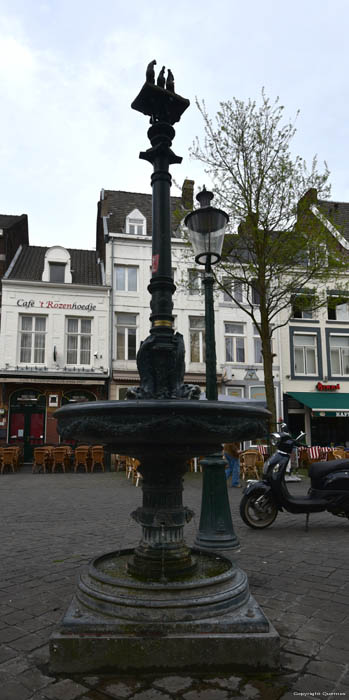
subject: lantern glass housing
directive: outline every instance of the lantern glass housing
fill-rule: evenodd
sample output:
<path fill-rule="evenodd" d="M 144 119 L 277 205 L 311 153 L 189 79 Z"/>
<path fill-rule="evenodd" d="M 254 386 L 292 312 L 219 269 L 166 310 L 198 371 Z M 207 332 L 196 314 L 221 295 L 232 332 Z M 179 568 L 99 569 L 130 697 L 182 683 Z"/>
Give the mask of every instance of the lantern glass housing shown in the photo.
<path fill-rule="evenodd" d="M 185 220 L 185 224 L 188 230 L 188 235 L 194 251 L 196 262 L 204 265 L 217 263 L 221 258 L 225 229 L 229 220 L 228 215 L 222 210 L 212 207 L 209 203 L 213 196 L 211 193 L 204 190 L 196 196 L 201 206 L 186 216 Z"/>

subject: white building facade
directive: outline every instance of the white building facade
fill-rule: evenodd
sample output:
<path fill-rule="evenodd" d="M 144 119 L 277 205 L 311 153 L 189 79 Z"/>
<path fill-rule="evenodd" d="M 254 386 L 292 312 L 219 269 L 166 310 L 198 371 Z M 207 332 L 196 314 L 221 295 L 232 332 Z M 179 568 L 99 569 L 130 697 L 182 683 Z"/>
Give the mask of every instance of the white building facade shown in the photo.
<path fill-rule="evenodd" d="M 97 222 L 97 247 L 104 248 L 101 257 L 105 256 L 106 282 L 112 289 L 110 324 L 112 330 L 110 338 L 110 355 L 112 359 L 112 378 L 109 395 L 111 399 L 123 399 L 128 387 L 139 383 L 136 361 L 136 354 L 141 341 L 149 335 L 150 297 L 147 287 L 150 281 L 152 248 L 151 233 L 151 195 L 113 191 L 102 191 Z M 175 330 L 183 334 L 186 353 L 186 368 L 185 381 L 198 384 L 205 391 L 205 330 L 204 297 L 201 279 L 203 274 L 202 269 L 196 265 L 193 253 L 181 233 L 179 223 L 185 212 L 193 207 L 193 182 L 186 180 L 183 185 L 182 197 L 171 197 L 173 215 L 172 260 L 172 270 L 176 291 L 173 297 L 175 324 Z M 239 397 L 264 401 L 265 397 L 260 339 L 250 318 L 221 291 L 215 290 L 215 324 L 218 390 L 220 395 Z M 276 337 L 273 350 L 275 354 L 275 380 L 277 405 L 280 409 L 280 374 L 278 341 Z"/>
<path fill-rule="evenodd" d="M 94 251 L 68 250 L 59 246 L 48 248 L 25 246 L 19 249 L 3 280 L 2 321 L 0 340 L 0 380 L 2 385 L 0 433 L 2 440 L 11 444 L 24 442 L 25 456 L 29 460 L 34 446 L 49 442 L 57 443 L 59 439 L 53 412 L 64 403 L 106 398 L 109 373 L 109 290 L 105 284 L 104 271 Z"/>

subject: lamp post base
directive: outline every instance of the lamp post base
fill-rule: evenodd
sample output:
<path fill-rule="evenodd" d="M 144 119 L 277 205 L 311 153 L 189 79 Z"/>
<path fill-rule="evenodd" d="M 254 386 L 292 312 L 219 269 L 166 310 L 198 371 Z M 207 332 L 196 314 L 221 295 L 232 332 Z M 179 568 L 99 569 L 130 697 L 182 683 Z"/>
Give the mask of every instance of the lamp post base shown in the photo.
<path fill-rule="evenodd" d="M 231 516 L 230 506 L 226 483 L 225 466 L 226 464 L 220 454 L 215 454 L 207 457 L 201 461 L 203 468 L 203 475 L 202 498 L 199 529 L 194 542 L 195 546 L 201 549 L 210 550 L 237 550 L 240 546 L 239 541 L 235 533 Z"/>

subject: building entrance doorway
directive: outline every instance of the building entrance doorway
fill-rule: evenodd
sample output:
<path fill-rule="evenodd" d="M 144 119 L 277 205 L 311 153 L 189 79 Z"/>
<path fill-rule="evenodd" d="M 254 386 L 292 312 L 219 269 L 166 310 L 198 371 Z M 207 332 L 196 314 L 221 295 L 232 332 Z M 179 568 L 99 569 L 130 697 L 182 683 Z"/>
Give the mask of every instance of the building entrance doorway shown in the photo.
<path fill-rule="evenodd" d="M 10 400 L 9 434 L 8 439 L 9 444 L 15 444 L 23 447 L 23 461 L 28 462 L 32 461 L 34 448 L 43 444 L 45 440 L 45 424 L 46 402 L 45 396 L 34 390 L 20 390 L 13 393 Z"/>

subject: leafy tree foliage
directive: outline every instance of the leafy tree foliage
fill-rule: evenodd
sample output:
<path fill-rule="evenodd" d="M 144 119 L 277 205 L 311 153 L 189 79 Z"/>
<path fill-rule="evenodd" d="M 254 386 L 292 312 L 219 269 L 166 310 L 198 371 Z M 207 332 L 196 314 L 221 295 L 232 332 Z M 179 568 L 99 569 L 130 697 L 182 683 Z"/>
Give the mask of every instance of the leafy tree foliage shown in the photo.
<path fill-rule="evenodd" d="M 292 153 L 291 144 L 296 132 L 295 121 L 284 121 L 284 109 L 277 98 L 273 104 L 263 90 L 260 105 L 250 99 L 246 102 L 236 99 L 222 103 L 214 121 L 209 117 L 204 102 L 196 102 L 204 122 L 205 137 L 202 143 L 197 137 L 191 150 L 192 157 L 202 162 L 213 183 L 215 206 L 221 206 L 230 216 L 230 232 L 226 237 L 222 260 L 215 273 L 218 283 L 241 309 L 250 316 L 261 338 L 267 405 L 272 414 L 271 424 L 275 425 L 276 415 L 271 338 L 277 327 L 287 323 L 292 313 L 291 301 L 297 302 L 297 308 L 317 308 L 325 303 L 324 289 L 327 281 L 347 271 L 347 259 L 338 241 L 311 211 L 311 206 L 317 203 L 317 196 L 328 197 L 330 193 L 329 172 L 326 162 L 321 173 L 315 156 L 309 169 L 304 159 Z M 241 284 L 245 293 L 241 301 Z"/>

